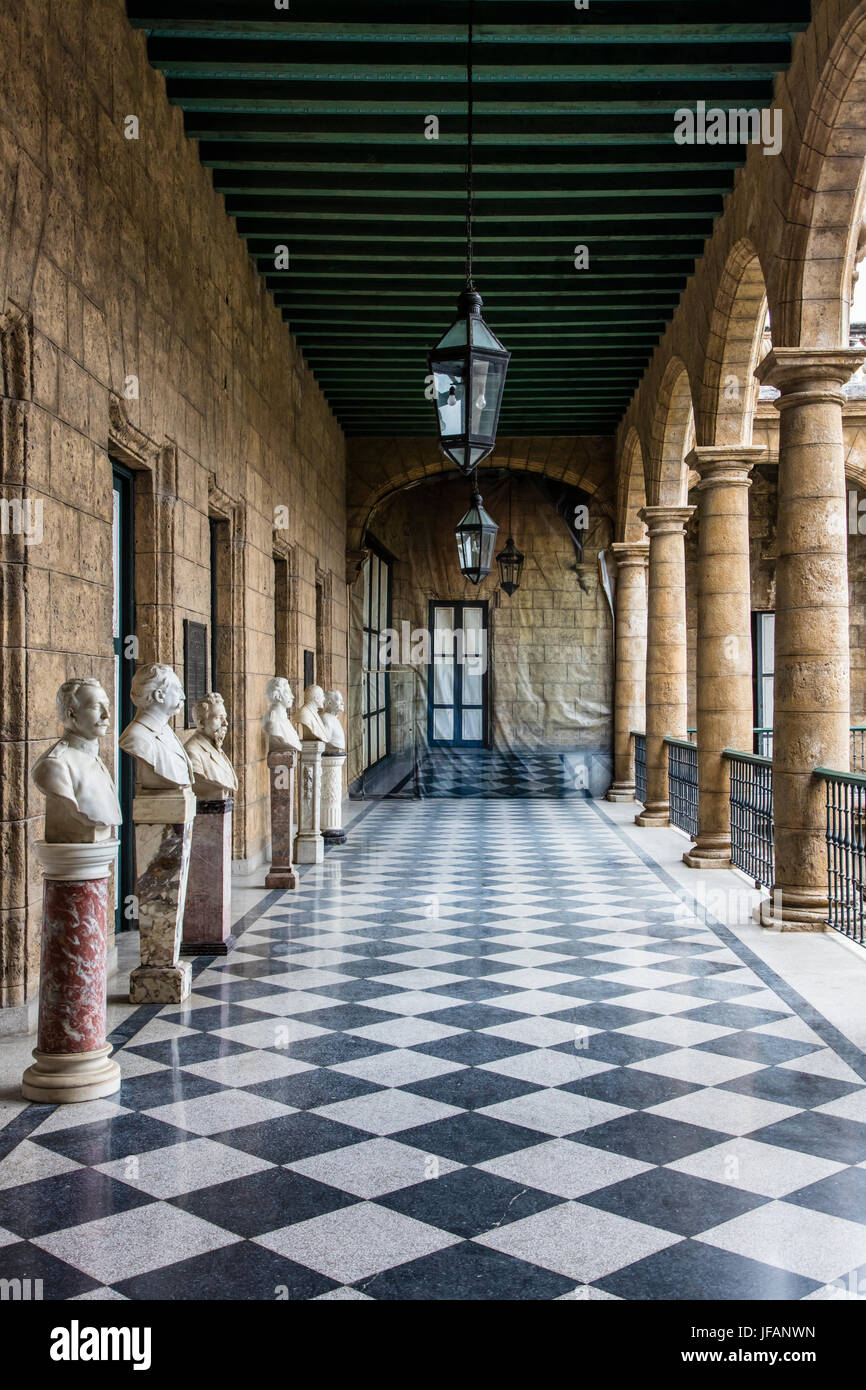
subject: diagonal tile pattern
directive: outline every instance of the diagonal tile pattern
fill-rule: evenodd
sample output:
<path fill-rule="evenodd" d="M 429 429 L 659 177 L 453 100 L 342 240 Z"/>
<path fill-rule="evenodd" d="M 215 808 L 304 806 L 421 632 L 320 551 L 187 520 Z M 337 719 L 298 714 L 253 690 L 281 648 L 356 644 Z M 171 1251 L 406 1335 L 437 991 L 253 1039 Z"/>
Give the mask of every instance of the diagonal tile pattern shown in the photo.
<path fill-rule="evenodd" d="M 692 915 L 669 882 L 586 799 L 554 796 L 376 804 L 294 894 L 267 895 L 225 962 L 200 962 L 189 1004 L 138 1010 L 121 1053 L 125 1079 L 119 1098 L 89 1107 L 27 1107 L 6 1129 L 8 1151 L 0 1163 L 0 1276 L 43 1278 L 45 1298 L 298 1299 L 807 1298 L 866 1264 L 866 1072 L 824 1024 L 723 928 Z"/>

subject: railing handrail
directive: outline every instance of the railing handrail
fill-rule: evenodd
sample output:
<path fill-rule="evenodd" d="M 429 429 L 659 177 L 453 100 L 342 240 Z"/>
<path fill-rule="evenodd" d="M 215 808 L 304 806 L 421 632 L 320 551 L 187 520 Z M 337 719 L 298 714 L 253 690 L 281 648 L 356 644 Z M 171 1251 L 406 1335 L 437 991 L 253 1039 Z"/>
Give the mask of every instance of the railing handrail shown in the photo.
<path fill-rule="evenodd" d="M 630 730 L 630 736 L 635 737 L 646 737 L 645 731 Z"/>
<path fill-rule="evenodd" d="M 822 767 L 815 767 L 812 774 L 827 781 L 864 788 L 866 788 L 866 774 L 839 771 Z"/>
<path fill-rule="evenodd" d="M 743 751 L 729 748 L 722 749 L 722 757 L 729 759 L 735 758 L 753 764 L 772 768 L 773 762 L 772 758 Z"/>
<path fill-rule="evenodd" d="M 681 739 L 666 735 L 663 739 L 663 743 L 668 745 L 682 747 L 691 750 L 697 746 L 690 741 Z"/>

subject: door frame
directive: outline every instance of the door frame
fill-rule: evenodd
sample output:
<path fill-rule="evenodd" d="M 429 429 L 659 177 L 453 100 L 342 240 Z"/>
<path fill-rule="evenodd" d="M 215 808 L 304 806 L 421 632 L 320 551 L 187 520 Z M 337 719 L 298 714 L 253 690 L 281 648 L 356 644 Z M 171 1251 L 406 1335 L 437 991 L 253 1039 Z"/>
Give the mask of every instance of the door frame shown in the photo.
<path fill-rule="evenodd" d="M 490 747 L 489 666 L 489 605 L 487 600 L 437 600 L 428 601 L 428 629 L 430 644 L 430 662 L 428 666 L 427 705 L 427 735 L 429 747 L 449 747 L 471 749 L 484 749 Z M 463 664 L 454 661 L 454 686 L 453 699 L 450 706 L 436 706 L 434 702 L 434 690 L 435 630 L 434 621 L 435 609 L 450 606 L 454 611 L 453 632 L 461 628 L 463 610 L 467 608 L 480 608 L 482 618 L 481 628 L 485 634 L 485 669 L 482 675 L 482 740 L 465 740 L 462 736 L 462 720 L 460 716 L 462 705 Z M 434 709 L 452 707 L 455 712 L 455 724 L 460 721 L 460 737 L 449 740 L 433 739 Z"/>

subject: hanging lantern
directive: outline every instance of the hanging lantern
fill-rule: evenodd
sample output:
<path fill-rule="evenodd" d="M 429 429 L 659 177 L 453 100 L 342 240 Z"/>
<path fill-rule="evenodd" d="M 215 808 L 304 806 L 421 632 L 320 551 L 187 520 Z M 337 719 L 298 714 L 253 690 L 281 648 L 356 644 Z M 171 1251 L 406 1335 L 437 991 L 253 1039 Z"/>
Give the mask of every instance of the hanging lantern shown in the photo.
<path fill-rule="evenodd" d="M 468 284 L 458 298 L 458 317 L 429 355 L 428 360 L 432 380 L 440 450 L 466 475 L 494 450 L 500 409 L 510 355 L 481 318 L 482 297 Z"/>
<path fill-rule="evenodd" d="M 505 548 L 499 552 L 497 558 L 500 574 L 500 587 L 510 596 L 519 588 L 521 575 L 525 558 L 524 554 L 517 549 L 513 538 L 509 536 Z"/>
<path fill-rule="evenodd" d="M 461 573 L 475 585 L 489 574 L 492 568 L 498 526 L 484 508 L 476 483 L 473 493 L 472 504 L 456 528 L 456 535 Z"/>
<path fill-rule="evenodd" d="M 482 300 L 474 285 L 472 276 L 473 136 L 472 55 L 472 5 L 470 0 L 467 53 L 466 268 L 466 284 L 458 299 L 457 318 L 428 355 L 440 449 L 464 474 L 469 475 L 494 449 L 507 368 L 511 354 L 491 331 L 481 316 Z"/>

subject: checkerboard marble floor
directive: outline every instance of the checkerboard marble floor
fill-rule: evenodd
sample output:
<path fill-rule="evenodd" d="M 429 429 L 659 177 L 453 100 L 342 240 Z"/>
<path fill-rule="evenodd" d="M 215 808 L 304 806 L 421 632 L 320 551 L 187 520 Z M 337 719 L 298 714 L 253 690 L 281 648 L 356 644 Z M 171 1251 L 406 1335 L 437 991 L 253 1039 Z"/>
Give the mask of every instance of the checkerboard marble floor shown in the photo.
<path fill-rule="evenodd" d="M 721 925 L 695 917 L 672 883 L 589 800 L 377 802 L 293 894 L 268 894 L 251 914 L 233 955 L 218 963 L 201 960 L 187 1005 L 138 1008 L 122 1027 L 120 1096 L 83 1107 L 26 1107 L 0 1134 L 0 1277 L 42 1279 L 46 1299 L 805 1299 L 843 1296 L 866 1263 L 866 1072 L 865 1059 Z"/>

